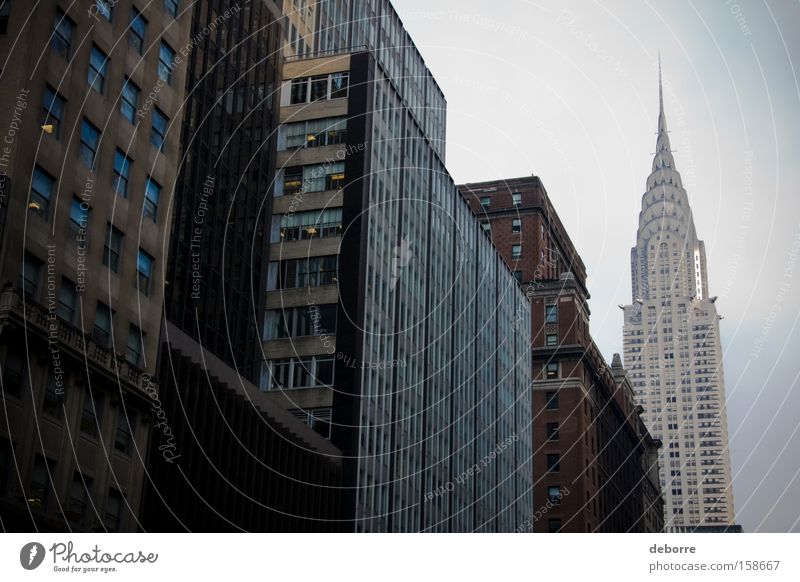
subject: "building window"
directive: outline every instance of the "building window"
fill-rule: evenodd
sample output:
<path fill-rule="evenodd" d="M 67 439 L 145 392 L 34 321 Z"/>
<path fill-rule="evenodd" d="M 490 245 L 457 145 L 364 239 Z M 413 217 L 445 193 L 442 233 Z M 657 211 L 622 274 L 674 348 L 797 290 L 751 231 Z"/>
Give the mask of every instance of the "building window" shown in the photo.
<path fill-rule="evenodd" d="M 136 113 L 138 106 L 138 101 L 140 93 L 140 89 L 126 76 L 122 88 L 120 104 L 120 112 L 122 116 L 132 124 L 136 124 Z"/>
<path fill-rule="evenodd" d="M 39 289 L 41 282 L 41 275 L 43 263 L 38 257 L 27 251 L 25 251 L 23 259 L 19 285 L 22 291 L 27 295 L 34 298 L 38 297 Z"/>
<path fill-rule="evenodd" d="M 2 367 L 2 390 L 4 394 L 19 397 L 22 391 L 26 360 L 25 354 L 19 346 L 9 344 L 7 348 L 5 361 Z"/>
<path fill-rule="evenodd" d="M 121 521 L 123 498 L 121 493 L 114 489 L 109 489 L 109 492 L 105 510 L 104 525 L 109 532 L 115 532 L 119 530 Z"/>
<path fill-rule="evenodd" d="M 548 529 L 549 533 L 556 533 L 560 532 L 561 528 L 561 520 L 556 518 L 550 518 L 548 521 Z"/>
<path fill-rule="evenodd" d="M 77 304 L 77 289 L 76 284 L 66 277 L 62 277 L 59 292 L 57 311 L 58 317 L 71 324 L 74 323 Z"/>
<path fill-rule="evenodd" d="M 133 435 L 136 424 L 136 415 L 132 410 L 127 410 L 120 405 L 118 413 L 115 441 L 115 450 L 127 455 L 131 455 L 134 440 Z"/>
<path fill-rule="evenodd" d="M 172 81 L 172 69 L 175 56 L 175 51 L 166 43 L 162 40 L 159 52 L 158 76 L 161 80 L 171 85 Z"/>
<path fill-rule="evenodd" d="M 545 323 L 549 324 L 553 324 L 557 323 L 558 319 L 558 308 L 556 304 L 545 305 Z"/>
<path fill-rule="evenodd" d="M 286 124 L 285 129 L 285 149 L 308 148 L 342 144 L 346 142 L 347 132 L 347 119 L 343 117 L 337 117 Z"/>
<path fill-rule="evenodd" d="M 486 209 L 490 208 L 491 202 L 491 197 L 487 196 L 481 198 L 481 206 L 485 209 Z"/>
<path fill-rule="evenodd" d="M 320 192 L 328 190 L 340 189 L 344 186 L 345 178 L 345 165 L 342 161 L 337 163 L 284 168 L 283 195 L 292 195 L 300 193 L 307 193 Z"/>
<path fill-rule="evenodd" d="M 107 225 L 107 232 L 105 240 L 105 247 L 103 257 L 103 264 L 115 273 L 119 273 L 121 265 L 120 260 L 123 246 L 124 234 L 118 229 L 109 223 Z"/>
<path fill-rule="evenodd" d="M 86 231 L 88 227 L 90 208 L 88 204 L 82 201 L 77 198 L 73 197 L 71 201 L 70 212 L 70 228 L 73 234 L 76 238 L 80 235 L 83 235 L 82 242 L 85 242 Z"/>
<path fill-rule="evenodd" d="M 332 209 L 286 214 L 281 217 L 279 239 L 271 242 L 287 242 L 342 236 L 342 208 L 333 208 Z"/>
<path fill-rule="evenodd" d="M 79 151 L 79 158 L 90 170 L 94 171 L 94 165 L 100 137 L 100 131 L 90 122 L 85 117 L 82 124 Z"/>
<path fill-rule="evenodd" d="M 288 411 L 292 414 L 306 424 L 325 438 L 329 439 L 331 435 L 332 411 L 331 407 L 325 407 L 321 408 L 295 409 Z"/>
<path fill-rule="evenodd" d="M 154 258 L 145 251 L 140 248 L 139 250 L 137 262 L 137 282 L 138 290 L 145 295 L 149 295 L 151 290 L 150 287 L 153 274 L 153 266 Z"/>
<path fill-rule="evenodd" d="M 262 389 L 269 391 L 325 387 L 333 387 L 335 357 L 326 355 L 319 356 L 273 360 L 267 362 L 267 373 Z"/>
<path fill-rule="evenodd" d="M 548 501 L 554 504 L 559 504 L 561 497 L 561 493 L 560 486 L 557 485 L 553 486 L 548 486 Z"/>
<path fill-rule="evenodd" d="M 60 131 L 64 116 L 64 109 L 67 101 L 56 91 L 46 84 L 43 96 L 41 126 L 52 126 L 52 134 L 56 139 L 60 139 Z"/>
<path fill-rule="evenodd" d="M 291 87 L 290 104 L 301 104 L 324 100 L 335 99 L 347 97 L 348 93 L 349 79 L 349 72 L 342 72 L 326 75 L 301 78 L 292 80 Z"/>
<path fill-rule="evenodd" d="M 518 244 L 514 245 L 512 245 L 512 259 L 517 259 L 521 258 L 522 252 L 522 246 Z"/>
<path fill-rule="evenodd" d="M 130 176 L 130 169 L 133 161 L 120 149 L 116 149 L 115 154 L 112 181 L 112 186 L 117 194 L 121 195 L 124 199 L 128 197 L 128 188 Z"/>
<path fill-rule="evenodd" d="M 297 308 L 289 308 L 277 310 L 269 310 L 265 319 L 265 340 L 269 340 L 313 336 L 323 336 L 327 334 L 336 334 L 336 323 L 337 305 L 310 306 Z"/>
<path fill-rule="evenodd" d="M 95 0 L 95 8 L 89 10 L 90 15 L 95 14 L 95 19 L 98 14 L 103 17 L 109 22 L 111 22 L 113 17 L 113 5 L 112 0 Z M 117 0 L 113 0 L 114 4 Z"/>
<path fill-rule="evenodd" d="M 75 26 L 74 21 L 65 14 L 61 8 L 57 8 L 54 23 L 54 28 L 51 43 L 53 50 L 67 60 L 71 59 L 71 45 L 72 37 Z"/>
<path fill-rule="evenodd" d="M 129 332 L 127 340 L 127 350 L 126 357 L 127 361 L 137 367 L 141 367 L 143 352 L 143 333 L 135 324 L 129 324 Z"/>
<path fill-rule="evenodd" d="M 30 194 L 30 203 L 37 205 L 36 212 L 45 220 L 49 220 L 49 206 L 55 182 L 54 178 L 37 165 L 34 169 Z"/>
<path fill-rule="evenodd" d="M 173 17 L 177 17 L 178 12 L 180 3 L 180 0 L 164 0 L 164 6 L 167 13 Z"/>
<path fill-rule="evenodd" d="M 103 303 L 98 301 L 97 306 L 93 331 L 93 337 L 98 343 L 104 347 L 110 347 L 112 343 L 112 321 L 113 315 L 111 309 Z"/>
<path fill-rule="evenodd" d="M 51 368 L 48 371 L 45 387 L 42 410 L 43 414 L 58 420 L 62 418 L 64 391 L 63 385 L 64 381 L 64 374 L 57 375 L 55 369 Z"/>
<path fill-rule="evenodd" d="M 92 480 L 76 471 L 73 478 L 67 516 L 68 520 L 74 525 L 79 526 L 83 526 L 85 521 L 86 513 L 89 502 Z"/>
<path fill-rule="evenodd" d="M 103 414 L 103 394 L 95 390 L 90 391 L 88 388 L 84 394 L 83 406 L 80 427 L 82 433 L 95 438 L 99 436 L 101 428 Z"/>
<path fill-rule="evenodd" d="M 548 441 L 559 441 L 559 427 L 558 423 L 546 423 L 546 433 Z"/>
<path fill-rule="evenodd" d="M 521 229 L 522 223 L 521 219 L 512 219 L 512 233 L 521 233 Z"/>
<path fill-rule="evenodd" d="M 556 454 L 547 454 L 547 460 L 548 472 L 555 473 L 560 471 L 560 454 L 554 453 Z"/>
<path fill-rule="evenodd" d="M 483 222 L 482 221 L 481 226 L 484 232 L 491 233 L 491 224 L 488 222 Z"/>
<path fill-rule="evenodd" d="M 549 333 L 545 335 L 545 342 L 546 346 L 551 347 L 557 346 L 558 344 L 558 338 L 557 334 L 553 333 Z"/>
<path fill-rule="evenodd" d="M 269 267 L 268 290 L 288 289 L 314 287 L 334 284 L 337 280 L 338 262 L 338 256 L 332 256 L 312 257 L 288 260 L 280 262 L 272 262 Z"/>
<path fill-rule="evenodd" d="M 40 455 L 36 455 L 31 478 L 30 488 L 27 497 L 28 503 L 33 507 L 39 509 L 46 509 L 48 501 L 52 488 L 51 476 L 53 472 L 55 463 L 46 459 Z"/>
<path fill-rule="evenodd" d="M 521 205 L 522 201 L 522 194 L 519 192 L 515 192 L 513 193 L 512 194 L 512 201 L 514 206 L 518 206 Z"/>
<path fill-rule="evenodd" d="M 129 44 L 140 54 L 144 54 L 144 44 L 146 36 L 147 25 L 147 21 L 136 7 L 132 7 L 131 16 L 131 20 L 129 32 Z"/>
<path fill-rule="evenodd" d="M 153 109 L 152 116 L 152 121 L 151 144 L 153 144 L 159 152 L 163 152 L 165 145 L 165 138 L 168 126 L 169 118 L 165 115 L 156 107 Z"/>
<path fill-rule="evenodd" d="M 9 18 L 10 12 L 10 8 L 11 0 L 0 0 L 0 34 L 6 34 L 7 32 Z M 0 479 L 3 477 L 0 475 Z"/>
<path fill-rule="evenodd" d="M 553 379 L 558 378 L 559 364 L 551 362 L 546 365 L 546 376 L 545 374 L 546 379 Z"/>
<path fill-rule="evenodd" d="M 153 222 L 157 222 L 158 216 L 158 207 L 160 195 L 162 188 L 155 180 L 148 176 L 145 189 L 145 195 L 143 207 L 143 215 L 148 218 L 150 218 Z"/>
<path fill-rule="evenodd" d="M 558 410 L 559 406 L 558 395 L 558 391 L 549 391 L 545 393 L 547 402 L 546 409 L 549 410 Z"/>
<path fill-rule="evenodd" d="M 88 85 L 99 93 L 103 95 L 108 71 L 108 56 L 95 45 L 92 45 L 90 56 L 88 72 Z"/>
<path fill-rule="evenodd" d="M 11 472 L 12 460 L 12 444 L 6 439 L 0 437 L 0 498 L 5 497 L 8 492 L 8 484 Z"/>
<path fill-rule="evenodd" d="M 520 283 L 522 283 L 523 279 L 523 273 L 521 270 L 513 271 L 513 275 L 516 280 Z"/>

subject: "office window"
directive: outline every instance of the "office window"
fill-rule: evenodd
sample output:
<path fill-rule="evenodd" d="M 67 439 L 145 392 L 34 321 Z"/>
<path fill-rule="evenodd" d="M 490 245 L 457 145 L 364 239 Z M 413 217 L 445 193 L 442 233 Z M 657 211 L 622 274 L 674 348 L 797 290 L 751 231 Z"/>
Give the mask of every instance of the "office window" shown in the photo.
<path fill-rule="evenodd" d="M 64 374 L 60 374 L 61 377 L 57 379 L 54 369 L 49 368 L 46 378 L 42 410 L 43 414 L 51 417 L 55 419 L 61 419 L 63 408 L 62 406 L 64 397 Z"/>
<path fill-rule="evenodd" d="M 548 521 L 548 529 L 549 533 L 556 533 L 560 532 L 562 524 L 560 519 L 554 518 L 550 518 Z"/>
<path fill-rule="evenodd" d="M 63 121 L 66 100 L 58 92 L 46 84 L 43 96 L 41 125 L 51 125 L 53 128 L 51 135 L 60 140 L 61 125 Z"/>
<path fill-rule="evenodd" d="M 129 184 L 132 161 L 121 149 L 116 149 L 115 154 L 112 181 L 112 186 L 117 194 L 125 198 L 128 198 L 128 188 Z"/>
<path fill-rule="evenodd" d="M 308 79 L 304 78 L 292 80 L 290 103 L 293 104 L 306 103 L 308 95 Z"/>
<path fill-rule="evenodd" d="M 267 361 L 267 370 L 266 385 L 261 387 L 265 390 L 282 390 L 324 387 L 329 387 L 333 385 L 334 366 L 335 360 L 334 356 L 323 355 L 310 357 Z"/>
<path fill-rule="evenodd" d="M 330 99 L 334 99 L 347 97 L 348 93 L 349 79 L 349 72 L 343 72 L 341 73 L 335 73 L 331 75 Z"/>
<path fill-rule="evenodd" d="M 144 54 L 144 46 L 148 22 L 139 11 L 136 7 L 132 7 L 131 16 L 131 21 L 129 31 L 129 45 L 135 49 L 136 49 L 139 54 Z"/>
<path fill-rule="evenodd" d="M 349 79 L 349 72 L 342 72 L 325 75 L 310 77 L 300 78 L 292 80 L 290 99 L 290 104 L 299 104 L 324 100 L 342 98 L 347 97 L 348 93 Z"/>
<path fill-rule="evenodd" d="M 55 182 L 54 178 L 37 165 L 34 169 L 30 194 L 30 203 L 38 204 L 38 214 L 47 221 L 49 218 L 49 206 Z"/>
<path fill-rule="evenodd" d="M 548 486 L 548 499 L 551 503 L 556 504 L 560 503 L 561 495 L 560 486 L 557 485 L 553 486 Z"/>
<path fill-rule="evenodd" d="M 74 236 L 81 234 L 85 237 L 86 231 L 88 227 L 90 208 L 88 204 L 83 202 L 74 196 L 71 201 L 70 212 L 70 228 Z"/>
<path fill-rule="evenodd" d="M 19 286 L 24 293 L 30 297 L 37 298 L 41 282 L 41 275 L 43 263 L 38 257 L 27 251 L 25 251 L 21 268 Z"/>
<path fill-rule="evenodd" d="M 123 503 L 123 498 L 121 493 L 114 489 L 109 489 L 104 518 L 104 524 L 108 532 L 115 532 L 119 530 L 121 519 Z"/>
<path fill-rule="evenodd" d="M 172 84 L 172 69 L 175 55 L 175 51 L 166 43 L 163 40 L 160 45 L 158 71 L 158 77 L 168 84 Z"/>
<path fill-rule="evenodd" d="M 140 89 L 126 76 L 122 87 L 120 103 L 120 112 L 122 116 L 132 124 L 136 124 L 136 113 L 138 106 L 138 101 L 140 93 Z"/>
<path fill-rule="evenodd" d="M 79 158 L 89 169 L 93 171 L 98 147 L 99 147 L 100 131 L 90 122 L 85 117 L 82 124 L 79 151 Z"/>
<path fill-rule="evenodd" d="M 21 347 L 16 345 L 8 344 L 5 360 L 2 367 L 2 390 L 4 394 L 19 397 L 22 391 L 25 372 L 26 356 Z"/>
<path fill-rule="evenodd" d="M 93 45 L 91 50 L 88 71 L 88 85 L 99 93 L 103 94 L 108 73 L 108 56 L 95 45 Z"/>
<path fill-rule="evenodd" d="M 75 26 L 74 21 L 65 14 L 62 9 L 57 7 L 54 22 L 54 28 L 51 42 L 51 46 L 54 51 L 68 60 L 71 58 L 71 45 L 72 37 Z"/>
<path fill-rule="evenodd" d="M 289 410 L 289 412 L 325 438 L 330 438 L 331 434 L 332 411 L 331 407 L 322 407 L 320 408 L 297 409 Z"/>
<path fill-rule="evenodd" d="M 10 10 L 11 0 L 0 0 L 0 34 L 6 34 L 7 32 Z M 0 479 L 3 477 L 0 475 Z"/>
<path fill-rule="evenodd" d="M 513 194 L 512 192 L 512 201 L 514 206 L 519 206 L 522 202 L 522 194 L 518 192 L 514 192 Z"/>
<path fill-rule="evenodd" d="M 546 410 L 558 410 L 559 405 L 558 398 L 558 391 L 547 391 L 546 394 L 546 399 L 547 403 Z"/>
<path fill-rule="evenodd" d="M 308 287 L 315 287 L 334 284 L 336 280 L 339 259 L 335 256 L 310 257 L 271 263 L 268 290 L 273 291 L 279 289 L 290 289 Z"/>
<path fill-rule="evenodd" d="M 318 306 L 312 305 L 306 307 L 269 310 L 265 319 L 265 340 L 269 340 L 300 337 L 331 335 L 336 334 L 336 319 L 337 305 L 324 305 Z"/>
<path fill-rule="evenodd" d="M 105 347 L 110 347 L 112 343 L 112 312 L 110 308 L 103 303 L 98 301 L 97 306 L 94 325 L 93 334 L 94 339 L 101 345 Z"/>
<path fill-rule="evenodd" d="M 550 347 L 557 346 L 558 344 L 558 338 L 557 334 L 553 333 L 549 333 L 545 335 L 545 342 L 546 346 Z"/>
<path fill-rule="evenodd" d="M 113 6 L 116 0 L 95 0 L 95 7 L 89 10 L 90 15 L 95 15 L 95 20 L 98 15 L 103 17 L 109 22 L 111 22 L 113 17 Z"/>
<path fill-rule="evenodd" d="M 523 280 L 523 272 L 519 270 L 513 272 L 513 275 L 516 280 L 521 283 Z"/>
<path fill-rule="evenodd" d="M 154 258 L 146 252 L 140 248 L 138 253 L 137 266 L 137 286 L 139 291 L 145 295 L 149 295 L 153 273 L 153 268 Z"/>
<path fill-rule="evenodd" d="M 109 223 L 107 225 L 107 232 L 105 240 L 105 247 L 103 257 L 103 264 L 115 273 L 119 273 L 121 265 L 120 260 L 123 246 L 124 234 L 118 229 Z"/>
<path fill-rule="evenodd" d="M 167 13 L 175 18 L 178 14 L 179 7 L 180 3 L 180 0 L 164 0 L 164 6 Z"/>
<path fill-rule="evenodd" d="M 481 198 L 481 204 L 483 208 L 490 208 L 491 202 L 491 197 L 487 196 Z"/>
<path fill-rule="evenodd" d="M 558 423 L 546 423 L 546 433 L 548 441 L 559 441 L 559 427 Z"/>
<path fill-rule="evenodd" d="M 91 390 L 87 388 L 84 393 L 84 397 L 80 428 L 81 432 L 92 437 L 97 437 L 100 432 L 102 424 L 104 399 L 102 393 L 96 390 Z"/>
<path fill-rule="evenodd" d="M 547 454 L 547 460 L 548 472 L 554 473 L 560 471 L 560 454 Z"/>
<path fill-rule="evenodd" d="M 115 441 L 115 450 L 116 450 L 126 455 L 130 455 L 133 448 L 135 427 L 136 425 L 136 414 L 129 409 L 125 409 L 120 405 L 118 412 Z"/>
<path fill-rule="evenodd" d="M 310 193 L 343 188 L 345 181 L 345 162 L 332 163 L 284 168 L 283 189 L 283 195 L 292 195 L 300 193 Z"/>
<path fill-rule="evenodd" d="M 77 306 L 77 289 L 76 284 L 66 277 L 62 277 L 59 291 L 57 311 L 57 316 L 69 323 L 74 323 Z"/>
<path fill-rule="evenodd" d="M 158 218 L 158 206 L 162 187 L 154 180 L 148 176 L 145 189 L 145 195 L 143 209 L 143 213 L 145 217 L 150 218 L 153 222 L 157 222 Z"/>
<path fill-rule="evenodd" d="M 52 488 L 51 477 L 55 463 L 46 459 L 40 455 L 36 455 L 32 473 L 29 491 L 26 499 L 31 506 L 38 509 L 46 509 Z"/>
<path fill-rule="evenodd" d="M 143 335 L 141 330 L 135 324 L 129 324 L 129 332 L 127 340 L 127 350 L 126 357 L 127 361 L 137 367 L 141 367 L 143 354 Z"/>
<path fill-rule="evenodd" d="M 80 526 L 84 525 L 89 502 L 92 479 L 84 476 L 79 472 L 75 471 L 71 488 L 70 499 L 67 511 L 67 518 L 73 525 Z"/>
<path fill-rule="evenodd" d="M 168 126 L 169 118 L 165 115 L 156 107 L 153 109 L 152 116 L 152 122 L 151 143 L 155 146 L 158 151 L 163 152 L 165 145 L 165 138 Z"/>
<path fill-rule="evenodd" d="M 553 324 L 557 323 L 558 319 L 558 308 L 556 304 L 545 305 L 545 323 L 549 324 Z"/>
<path fill-rule="evenodd" d="M 521 258 L 522 252 L 522 246 L 518 244 L 516 245 L 512 245 L 512 257 L 513 259 L 517 259 Z"/>
<path fill-rule="evenodd" d="M 521 233 L 521 229 L 522 223 L 521 219 L 512 219 L 512 233 Z"/>
<path fill-rule="evenodd" d="M 553 379 L 558 378 L 558 370 L 559 368 L 558 363 L 551 363 L 546 364 L 546 379 Z"/>
<path fill-rule="evenodd" d="M 287 242 L 341 236 L 342 232 L 342 208 L 332 208 L 330 209 L 296 213 L 282 215 L 280 224 L 279 239 L 271 242 Z"/>
<path fill-rule="evenodd" d="M 285 149 L 308 148 L 346 143 L 347 129 L 347 117 L 337 117 L 293 123 L 285 125 Z"/>

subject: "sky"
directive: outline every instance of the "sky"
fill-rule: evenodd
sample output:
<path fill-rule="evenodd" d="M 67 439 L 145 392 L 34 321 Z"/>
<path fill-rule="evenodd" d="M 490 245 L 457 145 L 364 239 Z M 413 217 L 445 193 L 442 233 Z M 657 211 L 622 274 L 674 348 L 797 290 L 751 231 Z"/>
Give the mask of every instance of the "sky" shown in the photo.
<path fill-rule="evenodd" d="M 448 101 L 447 167 L 457 183 L 538 175 L 588 269 L 592 334 L 607 359 L 622 349 L 622 313 L 616 306 L 631 302 L 630 249 L 634 245 L 639 211 L 655 148 L 658 109 L 657 54 L 661 53 L 667 123 L 677 166 L 689 196 L 699 237 L 706 242 L 711 296 L 717 295 L 721 322 L 736 519 L 749 532 L 800 532 L 800 199 L 800 2 L 796 0 L 740 0 L 652 2 L 648 0 L 576 1 L 394 0 L 395 7 Z"/>

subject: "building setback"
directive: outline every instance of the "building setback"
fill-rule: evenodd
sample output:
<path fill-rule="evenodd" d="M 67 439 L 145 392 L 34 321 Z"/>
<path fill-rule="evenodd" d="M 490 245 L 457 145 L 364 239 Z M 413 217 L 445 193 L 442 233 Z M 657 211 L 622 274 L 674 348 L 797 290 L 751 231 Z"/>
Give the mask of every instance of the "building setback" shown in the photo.
<path fill-rule="evenodd" d="M 48 1 L 36 3 L 6 2 L 0 24 L 0 56 L 11 64 L 0 71 L 0 132 L 3 136 L 0 156 L 0 362 L 2 366 L 2 420 L 0 424 L 0 524 L 5 531 L 137 531 L 142 487 L 158 383 L 154 380 L 163 300 L 164 243 L 170 225 L 168 195 L 174 185 L 179 157 L 178 133 L 166 131 L 179 114 L 185 84 L 182 70 L 171 68 L 171 50 L 188 45 L 189 19 L 169 12 L 164 3 L 116 2 L 112 5 Z M 158 88 L 157 101 L 150 96 Z"/>
<path fill-rule="evenodd" d="M 591 337 L 585 267 L 537 176 L 462 185 L 460 191 L 532 300 L 532 362 L 534 514 L 524 530 L 539 532 L 597 532 L 660 531 L 663 523 L 655 454 L 660 443 L 650 437 L 634 405 L 632 389 L 617 355 L 610 368 Z"/>
<path fill-rule="evenodd" d="M 688 198 L 672 154 L 665 118 L 659 64 L 659 108 L 656 152 L 642 201 L 636 245 L 631 251 L 632 304 L 624 307 L 624 352 L 637 400 L 645 409 L 644 418 L 651 432 L 665 443 L 660 453 L 661 481 L 666 500 L 665 515 L 667 530 L 677 531 L 704 526 L 728 526 L 734 522 L 722 355 L 716 299 L 709 294 L 705 246 L 697 235 Z"/>

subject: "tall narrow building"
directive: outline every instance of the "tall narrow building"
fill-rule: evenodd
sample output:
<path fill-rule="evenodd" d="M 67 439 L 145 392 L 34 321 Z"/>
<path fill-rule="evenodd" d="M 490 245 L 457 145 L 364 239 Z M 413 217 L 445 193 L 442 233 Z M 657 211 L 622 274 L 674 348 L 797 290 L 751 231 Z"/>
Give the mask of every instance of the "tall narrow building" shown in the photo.
<path fill-rule="evenodd" d="M 624 355 L 637 400 L 645 409 L 644 417 L 649 429 L 664 445 L 660 452 L 661 482 L 665 497 L 665 524 L 668 531 L 690 531 L 732 523 L 734 518 L 719 323 L 714 297 L 709 296 L 705 245 L 697 236 L 689 201 L 671 151 L 665 116 L 659 62 L 659 110 L 656 152 L 642 201 L 636 245 L 631 251 L 632 305 L 624 306 Z"/>

